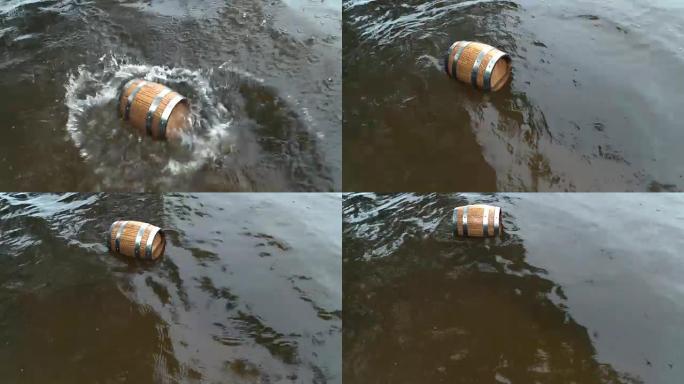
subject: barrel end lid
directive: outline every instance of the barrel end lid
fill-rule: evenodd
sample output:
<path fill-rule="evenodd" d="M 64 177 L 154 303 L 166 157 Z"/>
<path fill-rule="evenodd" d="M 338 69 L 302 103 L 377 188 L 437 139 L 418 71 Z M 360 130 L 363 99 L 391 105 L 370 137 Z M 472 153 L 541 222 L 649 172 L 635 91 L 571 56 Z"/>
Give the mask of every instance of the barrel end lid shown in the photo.
<path fill-rule="evenodd" d="M 166 244 L 166 235 L 164 229 L 160 228 L 158 232 L 157 233 L 160 237 L 160 245 L 161 249 L 158 256 L 155 258 L 153 257 L 154 261 L 162 258 L 165 252 Z"/>

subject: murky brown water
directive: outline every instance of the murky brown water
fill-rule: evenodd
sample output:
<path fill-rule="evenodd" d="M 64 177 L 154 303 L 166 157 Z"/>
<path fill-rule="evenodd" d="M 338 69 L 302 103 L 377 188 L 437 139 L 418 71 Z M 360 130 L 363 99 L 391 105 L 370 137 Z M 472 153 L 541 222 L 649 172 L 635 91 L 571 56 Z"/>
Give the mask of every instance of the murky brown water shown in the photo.
<path fill-rule="evenodd" d="M 143 1 L 13 0 L 0 3 L 0 191 L 326 191 L 341 190 L 341 4 L 339 0 L 225 1 L 214 0 L 198 2 L 179 0 Z M 193 133 L 181 144 L 155 143 L 139 136 L 116 116 L 116 94 L 123 80 L 140 77 L 166 84 L 188 97 L 194 110 Z"/>
<path fill-rule="evenodd" d="M 330 383 L 341 383 L 341 195 L 305 194 L 89 195 L 0 194 L 0 375 L 3 383 Z M 139 219 L 168 228 L 166 255 L 158 264 L 141 263 L 108 254 L 103 237 L 111 222 L 123 218 Z"/>
<path fill-rule="evenodd" d="M 684 373 L 684 291 L 681 277 L 684 272 L 681 229 L 684 218 L 684 195 L 624 194 L 379 195 L 346 194 L 343 205 L 343 274 L 344 296 L 343 370 L 345 383 L 679 383 Z M 505 236 L 501 239 L 454 239 L 449 232 L 450 209 L 470 203 L 487 203 L 501 206 L 505 213 Z"/>
<path fill-rule="evenodd" d="M 622 0 L 538 1 L 473 1 L 413 0 L 400 3 L 386 0 L 344 0 L 343 19 L 344 190 L 351 191 L 581 191 L 684 190 L 684 153 L 680 150 L 684 137 L 679 113 L 684 82 L 684 3 L 677 0 L 648 1 Z M 512 83 L 498 93 L 486 94 L 446 78 L 441 61 L 446 49 L 456 40 L 482 41 L 510 53 L 514 63 Z"/>

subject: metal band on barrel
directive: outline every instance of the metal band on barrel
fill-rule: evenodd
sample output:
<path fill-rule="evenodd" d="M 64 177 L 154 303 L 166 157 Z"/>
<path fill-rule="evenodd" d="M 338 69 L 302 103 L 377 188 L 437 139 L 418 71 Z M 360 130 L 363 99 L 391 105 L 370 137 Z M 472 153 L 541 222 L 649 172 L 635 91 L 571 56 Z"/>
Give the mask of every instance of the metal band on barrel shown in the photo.
<path fill-rule="evenodd" d="M 173 110 L 177 104 L 187 99 L 180 95 L 176 95 L 167 105 L 164 110 L 161 117 L 159 125 L 159 138 L 165 138 L 166 134 L 166 129 L 168 122 L 168 120 Z"/>
<path fill-rule="evenodd" d="M 479 71 L 481 63 L 486 55 L 487 54 L 492 50 L 496 48 L 490 46 L 485 48 L 480 52 L 475 61 L 471 72 L 471 84 L 475 87 L 477 87 L 477 78 Z"/>
<path fill-rule="evenodd" d="M 136 87 L 131 93 L 128 97 L 127 100 L 126 108 L 125 109 L 124 120 L 128 120 L 129 118 L 131 106 L 137 94 L 147 83 L 146 81 L 140 81 Z"/>
<path fill-rule="evenodd" d="M 491 90 L 491 78 L 494 68 L 496 64 L 500 59 L 504 57 L 509 57 L 505 52 L 499 51 L 491 58 L 487 65 L 485 69 L 483 80 L 483 87 L 485 91 Z"/>
<path fill-rule="evenodd" d="M 488 232 L 488 227 L 489 211 L 489 207 L 483 207 L 484 212 L 483 213 L 483 237 L 487 237 L 489 235 Z"/>
<path fill-rule="evenodd" d="M 462 224 L 463 228 L 463 236 L 468 236 L 468 228 L 467 224 L 468 216 L 468 206 L 466 206 L 464 207 L 463 208 Z"/>
<path fill-rule="evenodd" d="M 149 224 L 145 223 L 140 227 L 136 236 L 135 242 L 134 253 L 135 257 L 138 258 L 140 257 L 140 251 L 141 241 L 145 231 L 149 225 Z"/>
<path fill-rule="evenodd" d="M 472 42 L 468 41 L 464 41 L 462 46 L 458 49 L 457 53 L 456 53 L 452 62 L 452 68 L 453 78 L 457 80 L 458 71 L 457 73 L 458 67 L 458 63 L 462 54 L 465 49 Z"/>
<path fill-rule="evenodd" d="M 120 238 L 123 232 L 125 226 L 127 225 L 128 221 L 123 221 L 120 225 L 115 238 L 115 249 L 117 253 L 120 253 Z"/>
<path fill-rule="evenodd" d="M 157 227 L 155 227 L 150 233 L 147 240 L 145 250 L 145 258 L 148 259 L 152 259 L 152 247 L 155 236 L 156 237 L 157 233 L 161 231 L 161 228 Z"/>
<path fill-rule="evenodd" d="M 447 75 L 451 76 L 449 72 L 449 59 L 455 47 L 461 42 L 459 41 L 453 43 L 447 51 L 445 56 L 444 63 L 444 68 Z"/>
<path fill-rule="evenodd" d="M 171 89 L 165 87 L 153 100 L 148 110 L 146 117 L 146 129 L 147 135 L 152 136 L 151 126 L 154 114 L 157 109 L 161 103 L 164 97 L 172 91 Z"/>
<path fill-rule="evenodd" d="M 133 84 L 133 82 L 137 80 L 138 79 L 132 79 L 122 84 L 119 90 L 118 96 L 119 94 L 119 96 L 117 104 L 117 111 L 121 112 L 121 101 L 123 97 L 124 92 Z"/>
<path fill-rule="evenodd" d="M 107 233 L 107 247 L 110 252 L 111 252 L 112 248 L 111 250 L 112 233 L 113 229 L 118 222 L 119 224 L 119 221 L 115 221 L 115 222 L 111 224 L 108 232 Z"/>
<path fill-rule="evenodd" d="M 494 235 L 495 237 L 499 235 L 500 229 L 500 207 L 495 207 L 494 218 Z"/>

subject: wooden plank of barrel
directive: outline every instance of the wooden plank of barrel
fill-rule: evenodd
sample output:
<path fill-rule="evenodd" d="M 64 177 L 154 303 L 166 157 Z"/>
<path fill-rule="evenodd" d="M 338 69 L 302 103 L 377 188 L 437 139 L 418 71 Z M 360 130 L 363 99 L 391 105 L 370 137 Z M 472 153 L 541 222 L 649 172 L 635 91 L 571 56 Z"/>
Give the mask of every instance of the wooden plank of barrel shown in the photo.
<path fill-rule="evenodd" d="M 107 238 L 108 249 L 122 255 L 142 259 L 155 260 L 163 255 L 165 248 L 165 235 L 162 229 L 156 226 L 146 223 L 138 221 L 133 221 L 121 220 L 113 223 L 110 227 Z"/>
<path fill-rule="evenodd" d="M 500 207 L 485 205 L 470 205 L 466 206 L 454 208 L 452 217 L 452 221 L 455 225 L 455 232 L 456 236 L 469 237 L 496 237 L 501 235 L 503 231 L 502 212 Z"/>
<path fill-rule="evenodd" d="M 141 133 L 160 140 L 167 139 L 176 139 L 180 137 L 181 131 L 189 127 L 188 119 L 190 110 L 187 99 L 169 88 L 161 84 L 140 79 L 132 79 L 124 84 L 120 93 L 119 102 L 119 112 L 122 118 L 127 121 Z"/>
<path fill-rule="evenodd" d="M 489 45 L 483 43 L 466 41 L 456 41 L 448 50 L 444 60 L 445 70 L 449 77 L 454 78 L 460 81 L 471 84 L 475 87 L 487 91 L 498 91 L 506 84 L 511 74 L 511 59 L 509 55 L 498 49 Z"/>

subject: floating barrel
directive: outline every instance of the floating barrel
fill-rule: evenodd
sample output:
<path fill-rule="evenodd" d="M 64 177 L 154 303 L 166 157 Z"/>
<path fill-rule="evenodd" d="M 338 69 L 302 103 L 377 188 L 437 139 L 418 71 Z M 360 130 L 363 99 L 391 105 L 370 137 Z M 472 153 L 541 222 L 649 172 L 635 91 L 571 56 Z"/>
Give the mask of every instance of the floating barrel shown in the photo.
<path fill-rule="evenodd" d="M 455 225 L 455 232 L 456 236 L 471 237 L 496 237 L 501 235 L 503 230 L 502 215 L 500 207 L 485 205 L 467 205 L 469 206 L 458 207 L 453 210 L 452 220 Z"/>
<path fill-rule="evenodd" d="M 151 260 L 155 260 L 162 256 L 165 248 L 165 236 L 162 229 L 147 223 L 136 221 L 116 221 L 110 227 L 107 238 L 109 250 L 125 256 Z"/>
<path fill-rule="evenodd" d="M 511 59 L 509 55 L 489 45 L 477 42 L 463 41 L 456 41 L 448 50 L 444 60 L 445 70 L 449 76 L 463 82 L 470 83 L 475 87 L 487 91 L 497 91 L 503 87 L 510 77 L 511 71 Z"/>
<path fill-rule="evenodd" d="M 161 84 L 139 79 L 132 79 L 124 84 L 121 91 L 119 101 L 119 112 L 123 119 L 130 122 L 130 124 L 142 133 L 160 140 L 169 138 L 174 139 L 178 137 L 183 129 L 188 128 L 189 104 L 186 98 L 176 92 Z"/>

